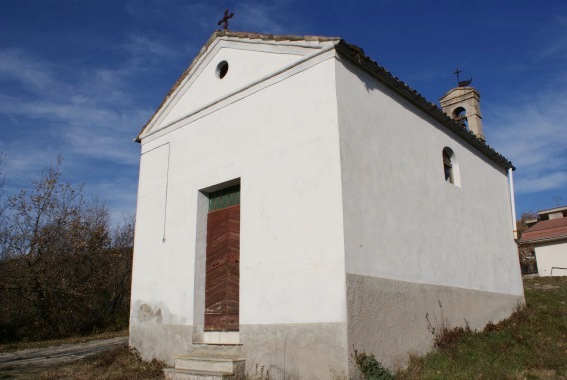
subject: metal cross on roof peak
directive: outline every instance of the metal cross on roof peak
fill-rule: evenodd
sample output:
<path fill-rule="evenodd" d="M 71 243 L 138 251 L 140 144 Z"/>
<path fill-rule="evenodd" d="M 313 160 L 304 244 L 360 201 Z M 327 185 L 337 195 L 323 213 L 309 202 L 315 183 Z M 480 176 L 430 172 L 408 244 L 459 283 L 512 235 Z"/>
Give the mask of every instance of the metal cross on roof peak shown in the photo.
<path fill-rule="evenodd" d="M 234 14 L 232 11 L 229 15 L 229 11 L 227 8 L 224 13 L 224 17 L 220 20 L 219 20 L 217 25 L 219 25 L 219 26 L 224 23 L 224 27 L 223 27 L 225 31 L 228 30 L 228 24 L 229 24 L 228 20 L 234 16 Z"/>

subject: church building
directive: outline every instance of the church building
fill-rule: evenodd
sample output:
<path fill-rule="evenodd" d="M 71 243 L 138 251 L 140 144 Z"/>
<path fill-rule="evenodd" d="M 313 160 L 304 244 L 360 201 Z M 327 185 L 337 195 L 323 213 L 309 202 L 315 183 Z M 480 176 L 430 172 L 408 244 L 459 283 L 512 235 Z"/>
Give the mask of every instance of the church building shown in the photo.
<path fill-rule="evenodd" d="M 485 143 L 479 93 L 466 82 L 444 94 L 439 108 L 364 54 L 363 50 L 336 37 L 290 36 L 220 31 L 214 33 L 136 138 L 141 145 L 141 156 L 131 298 L 130 343 L 147 359 L 163 359 L 175 367 L 165 372 L 172 379 L 263 377 L 273 379 L 326 379 L 336 375 L 352 378 L 356 371 L 352 350 L 372 354 L 388 368 L 405 363 L 410 352 L 421 354 L 433 348 L 433 337 L 427 325 L 445 318 L 452 327 L 468 323 L 474 330 L 507 317 L 524 298 L 516 246 L 512 163 Z"/>

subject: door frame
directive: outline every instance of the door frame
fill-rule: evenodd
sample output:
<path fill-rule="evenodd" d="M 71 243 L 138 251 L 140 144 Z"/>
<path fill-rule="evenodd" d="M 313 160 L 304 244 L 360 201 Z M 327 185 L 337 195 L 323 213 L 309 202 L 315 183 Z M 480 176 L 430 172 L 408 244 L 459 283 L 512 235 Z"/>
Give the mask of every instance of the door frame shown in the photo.
<path fill-rule="evenodd" d="M 242 206 L 242 189 L 241 178 L 239 177 L 227 181 L 203 188 L 197 191 L 196 223 L 194 259 L 193 320 L 192 343 L 229 344 L 239 344 L 239 332 L 209 332 L 205 333 L 204 328 L 205 304 L 206 257 L 207 225 L 207 221 L 209 206 L 209 194 L 223 189 L 237 185 L 241 185 L 240 203 Z"/>

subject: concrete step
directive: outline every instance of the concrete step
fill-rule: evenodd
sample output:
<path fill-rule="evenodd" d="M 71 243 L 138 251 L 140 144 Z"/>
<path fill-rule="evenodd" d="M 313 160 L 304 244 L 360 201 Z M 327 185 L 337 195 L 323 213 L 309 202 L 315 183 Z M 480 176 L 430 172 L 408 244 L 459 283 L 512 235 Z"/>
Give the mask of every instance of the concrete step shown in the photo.
<path fill-rule="evenodd" d="M 238 378 L 233 374 L 224 373 L 220 372 L 206 371 L 200 371 L 183 369 L 169 368 L 164 369 L 165 378 L 168 380 L 237 380 Z"/>
<path fill-rule="evenodd" d="M 174 358 L 175 368 L 169 368 L 163 370 L 167 380 L 243 380 L 245 373 L 245 359 L 236 356 L 216 355 L 196 355 L 178 356 Z"/>
<path fill-rule="evenodd" d="M 243 357 L 243 346 L 240 344 L 199 344 L 193 343 L 189 348 L 186 356 L 195 356 L 228 357 Z"/>
<path fill-rule="evenodd" d="M 174 358 L 175 368 L 178 369 L 183 369 L 203 371 L 207 371 L 220 372 L 232 374 L 236 373 L 240 367 L 244 365 L 244 359 L 230 356 L 204 355 L 197 355 L 193 354 L 186 356 L 178 356 Z"/>

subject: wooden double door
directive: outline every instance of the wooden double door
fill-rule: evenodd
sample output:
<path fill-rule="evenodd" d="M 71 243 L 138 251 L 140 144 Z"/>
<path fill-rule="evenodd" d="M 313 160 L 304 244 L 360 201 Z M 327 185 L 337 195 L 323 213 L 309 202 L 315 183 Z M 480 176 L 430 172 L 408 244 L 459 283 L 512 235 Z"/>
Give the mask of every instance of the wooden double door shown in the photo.
<path fill-rule="evenodd" d="M 239 331 L 239 302 L 240 220 L 239 185 L 237 189 L 229 189 L 222 192 L 226 193 L 219 195 L 211 194 L 207 225 L 206 266 L 205 287 L 205 331 Z M 220 205 L 217 198 L 221 198 Z"/>

